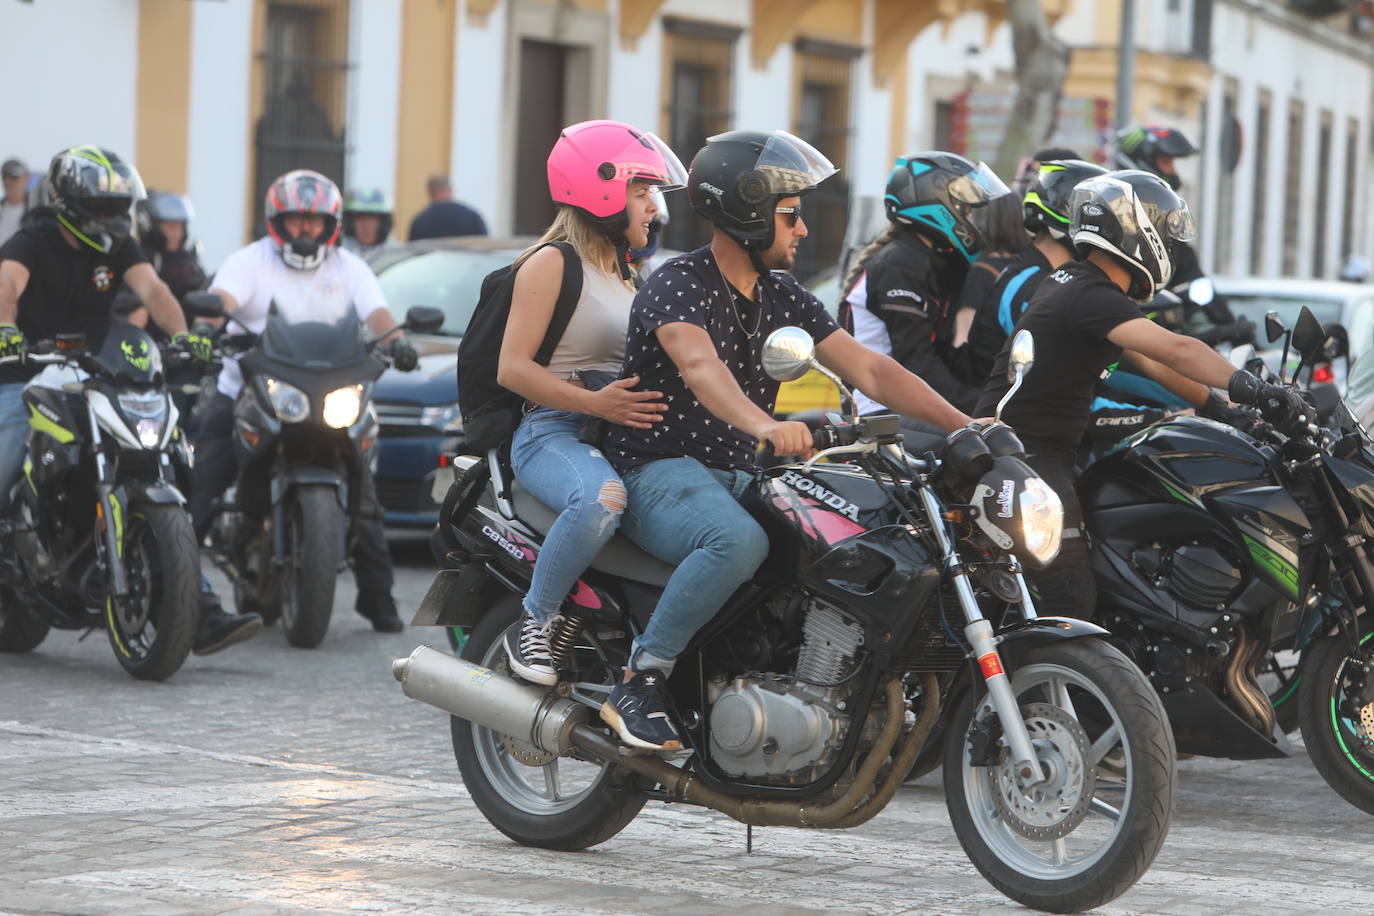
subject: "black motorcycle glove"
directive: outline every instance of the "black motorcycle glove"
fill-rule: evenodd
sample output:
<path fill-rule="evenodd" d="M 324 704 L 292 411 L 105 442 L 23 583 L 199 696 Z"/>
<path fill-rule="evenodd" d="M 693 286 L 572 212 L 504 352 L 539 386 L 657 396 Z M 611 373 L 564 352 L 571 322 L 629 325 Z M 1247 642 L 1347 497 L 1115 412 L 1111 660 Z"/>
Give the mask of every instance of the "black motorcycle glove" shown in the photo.
<path fill-rule="evenodd" d="M 0 324 L 0 359 L 20 359 L 27 353 L 27 342 L 22 332 L 12 323 Z"/>
<path fill-rule="evenodd" d="M 418 354 L 415 348 L 407 341 L 403 339 L 397 339 L 390 344 L 389 353 L 393 366 L 397 369 L 404 372 L 414 371 L 418 364 Z"/>
<path fill-rule="evenodd" d="M 1297 425 L 1304 425 L 1315 421 L 1316 412 L 1300 391 L 1290 387 L 1265 384 L 1247 370 L 1240 370 L 1233 374 L 1228 385 L 1228 392 L 1231 400 L 1243 404 L 1251 404 L 1257 407 L 1263 416 L 1283 431 Z"/>
<path fill-rule="evenodd" d="M 1233 405 L 1215 392 L 1209 392 L 1208 398 L 1196 411 L 1197 416 L 1229 425 L 1238 428 L 1247 428 L 1253 424 L 1257 417 L 1251 410 Z"/>

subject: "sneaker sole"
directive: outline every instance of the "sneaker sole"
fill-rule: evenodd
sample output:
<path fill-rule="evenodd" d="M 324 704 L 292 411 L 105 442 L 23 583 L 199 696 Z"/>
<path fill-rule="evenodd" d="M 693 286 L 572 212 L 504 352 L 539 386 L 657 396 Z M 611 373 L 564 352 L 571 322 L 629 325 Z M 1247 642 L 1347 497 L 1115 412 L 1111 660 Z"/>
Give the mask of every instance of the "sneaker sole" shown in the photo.
<path fill-rule="evenodd" d="M 248 639 L 260 632 L 263 627 L 262 620 L 254 620 L 246 623 L 219 641 L 206 647 L 193 649 L 193 654 L 199 656 L 210 655 Z"/>
<path fill-rule="evenodd" d="M 508 640 L 505 645 L 508 664 L 513 674 L 528 682 L 543 686 L 555 686 L 558 680 L 556 672 L 542 671 L 526 666 L 519 661 L 518 654 L 513 651 Z"/>
<path fill-rule="evenodd" d="M 618 712 L 607 700 L 600 708 L 600 716 L 603 721 L 614 729 L 622 742 L 631 747 L 655 751 L 676 751 L 682 748 L 681 740 L 670 740 L 660 745 L 645 741 L 630 733 Z"/>

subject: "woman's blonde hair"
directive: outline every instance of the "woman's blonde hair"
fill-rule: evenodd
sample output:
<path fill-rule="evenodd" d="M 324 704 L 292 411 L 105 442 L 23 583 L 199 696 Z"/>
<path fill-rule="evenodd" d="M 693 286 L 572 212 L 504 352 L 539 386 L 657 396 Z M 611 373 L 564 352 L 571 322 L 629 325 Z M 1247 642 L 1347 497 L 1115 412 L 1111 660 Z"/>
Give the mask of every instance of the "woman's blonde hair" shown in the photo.
<path fill-rule="evenodd" d="M 581 259 L 598 267 L 610 277 L 621 278 L 616 259 L 615 247 L 601 229 L 578 208 L 567 205 L 560 205 L 554 220 L 537 243 L 524 251 L 513 264 L 516 270 L 543 245 L 550 242 L 565 242 L 571 245 Z"/>
<path fill-rule="evenodd" d="M 896 223 L 890 223 L 882 232 L 865 246 L 854 259 L 840 287 L 840 295 L 842 303 L 849 293 L 851 288 L 865 268 L 869 259 L 894 239 L 900 230 Z"/>

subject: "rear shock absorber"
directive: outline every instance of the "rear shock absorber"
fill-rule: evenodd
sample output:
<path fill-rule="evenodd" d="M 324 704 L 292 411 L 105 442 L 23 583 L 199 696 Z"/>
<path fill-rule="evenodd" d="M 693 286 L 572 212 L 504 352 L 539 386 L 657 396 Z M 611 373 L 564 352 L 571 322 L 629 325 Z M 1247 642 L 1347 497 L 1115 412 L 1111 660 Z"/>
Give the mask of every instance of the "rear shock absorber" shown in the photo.
<path fill-rule="evenodd" d="M 565 614 L 555 627 L 550 636 L 550 651 L 555 669 L 562 671 L 567 668 L 577 639 L 583 629 L 584 617 L 576 614 Z"/>

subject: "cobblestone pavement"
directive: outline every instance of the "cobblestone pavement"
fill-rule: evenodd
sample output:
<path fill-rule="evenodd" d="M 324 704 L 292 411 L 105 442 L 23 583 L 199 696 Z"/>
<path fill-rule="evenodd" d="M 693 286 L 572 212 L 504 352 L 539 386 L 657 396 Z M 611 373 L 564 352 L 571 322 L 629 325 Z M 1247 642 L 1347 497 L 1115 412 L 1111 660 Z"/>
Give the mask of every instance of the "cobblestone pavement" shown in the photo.
<path fill-rule="evenodd" d="M 483 820 L 456 776 L 445 715 L 404 698 L 389 672 L 390 661 L 422 642 L 443 645 L 438 630 L 376 635 L 352 611 L 352 577 L 341 578 L 332 632 L 317 651 L 291 650 L 276 629 L 236 649 L 188 663 L 167 685 L 136 683 L 121 672 L 101 634 L 54 633 L 32 656 L 0 656 L 0 914 L 35 914 L 484 913 L 751 913 L 986 913 L 1021 910 L 989 887 L 968 863 L 948 825 L 938 773 L 904 789 L 885 813 L 861 829 L 836 834 L 773 829 L 755 831 L 755 854 L 744 854 L 744 828 L 713 812 L 652 804 L 619 836 L 587 853 L 557 854 L 515 847 Z M 1278 762 L 1183 761 L 1179 802 L 1170 837 L 1154 867 L 1133 890 L 1100 912 L 1168 914 L 1370 913 L 1372 820 L 1335 797 L 1302 754 Z M 398 599 L 413 608 L 428 584 L 425 549 L 417 542 L 400 544 Z"/>

